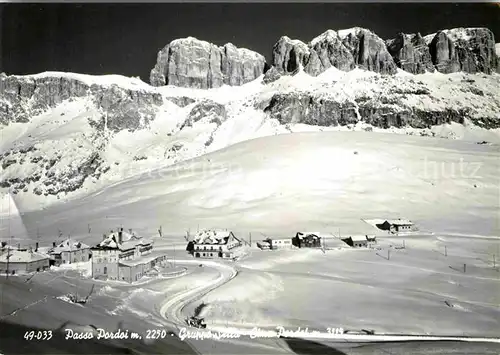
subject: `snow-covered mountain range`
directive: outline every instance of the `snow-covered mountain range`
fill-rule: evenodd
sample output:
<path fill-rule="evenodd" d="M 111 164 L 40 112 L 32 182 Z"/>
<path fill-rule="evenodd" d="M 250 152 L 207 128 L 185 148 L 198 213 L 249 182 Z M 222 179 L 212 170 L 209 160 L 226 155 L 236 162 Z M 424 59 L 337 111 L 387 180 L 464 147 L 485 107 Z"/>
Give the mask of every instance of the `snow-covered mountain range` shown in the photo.
<path fill-rule="evenodd" d="M 284 36 L 275 44 L 272 65 L 266 65 L 263 55 L 231 45 L 220 47 L 190 37 L 174 41 L 161 50 L 151 76 L 151 86 L 136 78 L 128 78 L 117 75 L 98 76 L 53 72 L 22 76 L 0 74 L 0 97 L 1 162 L 0 190 L 45 204 L 85 195 L 116 182 L 211 152 L 248 139 L 291 132 L 331 130 L 371 130 L 469 140 L 475 143 L 500 143 L 500 75 L 496 73 L 498 62 L 493 35 L 488 29 L 460 29 L 444 31 L 428 36 L 402 34 L 392 40 L 384 41 L 368 29 L 355 28 L 341 31 L 328 30 L 307 44 Z"/>

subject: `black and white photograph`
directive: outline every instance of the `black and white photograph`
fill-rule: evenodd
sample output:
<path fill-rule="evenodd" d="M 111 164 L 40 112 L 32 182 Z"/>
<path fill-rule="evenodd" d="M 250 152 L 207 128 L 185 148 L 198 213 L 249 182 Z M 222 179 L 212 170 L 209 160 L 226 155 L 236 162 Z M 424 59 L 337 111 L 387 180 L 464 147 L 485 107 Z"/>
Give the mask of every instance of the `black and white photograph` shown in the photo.
<path fill-rule="evenodd" d="M 499 355 L 500 343 L 500 2 L 243 2 L 18 2 L 0 2 L 0 355 L 50 354 L 285 355 L 405 355 L 410 354 Z"/>

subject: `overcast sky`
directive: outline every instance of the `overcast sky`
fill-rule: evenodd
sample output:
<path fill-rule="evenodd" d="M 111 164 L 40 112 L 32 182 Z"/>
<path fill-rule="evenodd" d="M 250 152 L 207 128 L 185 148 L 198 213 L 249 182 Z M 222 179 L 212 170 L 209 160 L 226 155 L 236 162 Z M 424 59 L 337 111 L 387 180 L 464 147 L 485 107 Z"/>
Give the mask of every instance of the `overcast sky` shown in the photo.
<path fill-rule="evenodd" d="M 491 3 L 476 4 L 390 3 L 367 4 L 357 3 L 346 4 L 332 3 L 265 3 L 159 4 L 5 4 L 0 4 L 1 27 L 0 36 L 1 53 L 0 70 L 10 74 L 27 74 L 48 71 L 67 71 L 92 74 L 120 74 L 128 76 L 139 76 L 145 81 L 149 82 L 149 72 L 155 63 L 158 50 L 176 38 L 192 36 L 220 45 L 231 42 L 237 46 L 252 49 L 266 56 L 270 60 L 273 45 L 283 34 L 306 42 L 328 29 L 340 29 L 358 26 L 371 29 L 384 39 L 392 38 L 398 32 L 420 32 L 424 35 L 446 28 L 461 27 L 489 27 L 500 43 L 500 5 Z"/>

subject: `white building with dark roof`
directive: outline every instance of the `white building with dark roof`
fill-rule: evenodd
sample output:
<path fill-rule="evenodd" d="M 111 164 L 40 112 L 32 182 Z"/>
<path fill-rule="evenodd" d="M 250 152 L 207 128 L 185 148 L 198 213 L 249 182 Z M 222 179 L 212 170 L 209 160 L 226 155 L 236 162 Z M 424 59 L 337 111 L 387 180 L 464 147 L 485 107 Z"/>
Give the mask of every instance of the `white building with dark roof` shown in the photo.
<path fill-rule="evenodd" d="M 377 224 L 377 227 L 383 230 L 387 230 L 391 232 L 391 233 L 404 232 L 408 232 L 413 230 L 414 228 L 414 223 L 406 219 L 389 219 L 391 220 L 386 220 L 381 223 Z"/>
<path fill-rule="evenodd" d="M 261 241 L 257 242 L 257 246 L 261 249 L 269 249 L 273 250 L 280 249 L 291 249 L 293 244 L 292 243 L 293 238 L 283 238 L 269 237 Z"/>
<path fill-rule="evenodd" d="M 68 238 L 64 241 L 58 244 L 54 242 L 52 248 L 48 249 L 48 253 L 54 264 L 54 265 L 58 266 L 62 264 L 69 264 L 79 262 L 85 262 L 90 260 L 91 251 L 89 246 L 83 243 Z"/>
<path fill-rule="evenodd" d="M 232 258 L 236 256 L 237 249 L 242 245 L 242 241 L 235 236 L 231 231 L 214 229 L 216 230 L 203 230 L 199 232 L 194 236 L 193 240 L 188 243 L 188 250 L 197 258 Z"/>
<path fill-rule="evenodd" d="M 43 271 L 50 268 L 49 256 L 32 250 L 19 250 L 9 247 L 2 247 L 0 254 L 0 274 L 10 274 L 12 275 Z"/>
<path fill-rule="evenodd" d="M 142 277 L 150 270 L 158 264 L 163 263 L 166 259 L 166 255 L 157 253 L 153 254 L 153 241 L 136 235 L 135 233 L 126 233 L 122 228 L 116 232 L 112 232 L 108 235 L 104 235 L 103 241 L 91 248 L 92 254 L 92 276 L 95 278 L 103 277 L 112 280 L 117 280 L 129 282 L 133 282 L 138 280 Z"/>

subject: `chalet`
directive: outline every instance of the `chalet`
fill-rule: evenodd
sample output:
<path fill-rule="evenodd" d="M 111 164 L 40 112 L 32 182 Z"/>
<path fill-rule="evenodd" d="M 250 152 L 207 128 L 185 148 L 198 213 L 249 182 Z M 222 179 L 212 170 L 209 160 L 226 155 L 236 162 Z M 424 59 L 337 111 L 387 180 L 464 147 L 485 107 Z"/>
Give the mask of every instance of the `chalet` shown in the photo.
<path fill-rule="evenodd" d="M 400 219 L 396 219 L 398 220 L 386 220 L 382 223 L 377 224 L 377 227 L 382 230 L 386 230 L 392 232 L 390 233 L 406 232 L 410 231 L 413 229 L 414 223 L 408 220 Z"/>
<path fill-rule="evenodd" d="M 361 236 L 350 236 L 350 237 L 342 239 L 346 244 L 352 247 L 368 247 L 372 245 L 375 241 L 376 239 L 375 237 Z"/>
<path fill-rule="evenodd" d="M 271 249 L 271 242 L 267 240 L 261 240 L 263 241 L 259 241 L 256 243 L 258 247 L 262 250 L 267 250 Z"/>
<path fill-rule="evenodd" d="M 236 237 L 231 231 L 223 230 L 202 230 L 195 235 L 193 240 L 188 243 L 188 250 L 197 258 L 235 258 L 237 249 L 242 245 L 242 241 Z"/>
<path fill-rule="evenodd" d="M 138 236 L 134 233 L 125 233 L 121 227 L 117 232 L 112 232 L 108 235 L 104 235 L 103 240 L 98 244 L 91 248 L 92 254 L 92 275 L 95 279 L 103 277 L 112 280 L 117 280 L 129 282 L 133 282 L 138 280 L 154 267 L 165 262 L 166 256 L 162 254 L 153 254 L 153 242 L 144 238 Z"/>
<path fill-rule="evenodd" d="M 51 264 L 58 266 L 62 264 L 69 264 L 79 262 L 84 262 L 89 261 L 91 253 L 90 250 L 90 246 L 74 240 L 69 238 L 64 241 L 58 244 L 54 242 L 52 248 L 48 249 L 48 253 L 51 259 Z"/>
<path fill-rule="evenodd" d="M 292 244 L 300 248 L 320 248 L 322 247 L 321 242 L 321 237 L 317 234 L 319 233 L 306 233 L 298 232 L 294 238 L 292 240 Z"/>
<path fill-rule="evenodd" d="M 37 249 L 21 250 L 20 248 L 16 249 L 6 245 L 2 245 L 2 249 L 0 251 L 0 274 L 22 274 L 47 270 L 50 266 L 49 260 L 49 256 L 38 252 Z"/>
<path fill-rule="evenodd" d="M 280 249 L 287 249 L 292 247 L 292 239 L 290 238 L 267 238 L 259 242 L 257 242 L 257 246 L 262 249 L 269 249 L 273 250 Z"/>

